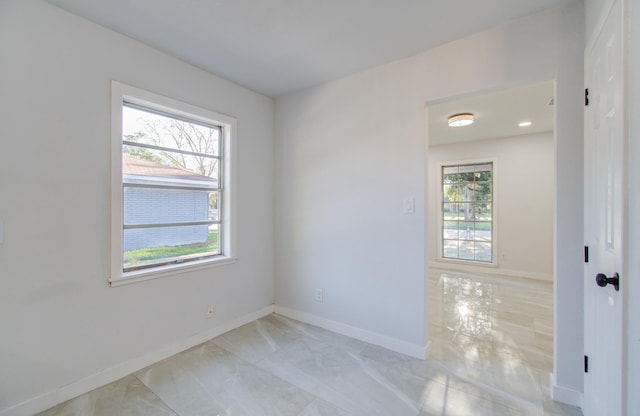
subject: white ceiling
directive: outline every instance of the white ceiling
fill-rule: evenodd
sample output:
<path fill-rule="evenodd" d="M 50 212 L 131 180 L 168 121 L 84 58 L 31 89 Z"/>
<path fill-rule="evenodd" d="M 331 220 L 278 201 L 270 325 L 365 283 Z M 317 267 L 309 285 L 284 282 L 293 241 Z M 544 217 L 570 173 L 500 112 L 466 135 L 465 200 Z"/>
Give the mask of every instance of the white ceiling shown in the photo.
<path fill-rule="evenodd" d="M 55 5 L 152 46 L 208 71 L 269 96 L 275 97 L 341 77 L 371 67 L 409 56 L 442 44 L 545 9 L 570 3 L 575 0 L 257 0 L 47 0 Z"/>
<path fill-rule="evenodd" d="M 548 104 L 553 97 L 554 91 L 554 85 L 553 80 L 541 83 L 478 95 L 454 99 L 439 103 L 428 105 L 429 146 L 465 141 L 507 137 L 553 131 L 554 125 L 554 106 Z M 473 113 L 475 119 L 474 123 L 468 126 L 451 128 L 447 124 L 448 117 L 458 113 Z M 521 121 L 531 121 L 531 126 L 524 128 L 517 126 Z"/>

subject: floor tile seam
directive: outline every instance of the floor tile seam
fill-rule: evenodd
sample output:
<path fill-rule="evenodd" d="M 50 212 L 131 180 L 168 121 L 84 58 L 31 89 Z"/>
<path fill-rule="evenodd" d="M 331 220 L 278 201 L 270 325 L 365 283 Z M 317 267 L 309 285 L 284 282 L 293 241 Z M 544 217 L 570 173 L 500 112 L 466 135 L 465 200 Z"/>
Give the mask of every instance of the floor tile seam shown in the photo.
<path fill-rule="evenodd" d="M 501 401 L 495 402 L 496 395 L 490 392 L 487 393 L 491 394 L 491 399 L 472 393 L 468 392 L 447 384 L 440 383 L 445 389 L 454 390 L 464 396 L 470 396 L 486 404 L 487 409 L 492 407 L 491 404 L 496 404 L 517 412 L 522 412 L 523 408 L 524 407 L 515 405 L 512 400 L 502 398 Z M 425 407 L 429 398 L 425 397 L 422 401 L 419 414 L 420 415 L 424 414 L 421 412 L 425 411 L 425 414 L 432 414 L 430 413 L 426 413 Z M 525 406 L 527 412 L 532 411 L 536 404 L 525 400 L 526 405 Z M 443 412 L 446 412 L 448 402 L 446 400 L 443 404 Z M 540 409 L 536 409 L 544 412 L 543 403 L 540 403 Z M 474 383 L 469 383 L 474 385 Z"/>
<path fill-rule="evenodd" d="M 320 402 L 322 401 L 330 404 L 339 410 L 346 413 L 350 415 L 352 415 L 352 413 L 334 403 L 328 401 L 317 396 L 313 395 L 313 399 L 299 412 L 297 416 L 299 416 L 303 415 L 308 408 L 315 402 Z"/>
<path fill-rule="evenodd" d="M 350 414 L 354 414 L 351 410 L 346 409 L 329 397 L 321 397 L 304 385 L 296 383 L 295 381 L 291 381 L 281 378 L 271 371 L 258 364 L 269 357 L 265 357 L 256 364 L 256 366 L 270 373 L 274 377 L 287 383 L 313 396 L 311 402 L 307 404 L 307 408 L 315 399 L 324 401 Z M 327 391 L 331 392 L 331 396 L 335 395 L 338 396 L 342 394 L 329 383 L 335 379 L 335 378 L 340 379 L 342 376 L 335 375 L 330 377 L 330 379 L 324 379 L 311 375 L 314 387 L 321 387 Z M 354 406 L 361 412 L 356 414 L 366 414 L 365 410 L 361 408 L 357 401 L 353 401 Z"/>
<path fill-rule="evenodd" d="M 523 402 L 529 405 L 537 405 L 526 399 L 505 392 L 499 388 L 492 386 L 489 384 L 479 382 L 473 379 L 457 373 L 443 363 L 444 372 L 450 376 L 458 380 L 469 384 L 489 394 L 493 397 L 502 397 L 504 401 L 511 403 L 518 402 Z M 436 380 L 432 380 L 444 386 L 455 390 L 465 395 L 470 395 L 476 398 L 487 401 L 486 398 L 473 392 L 469 392 L 443 382 Z M 539 381 L 536 376 L 534 384 L 539 388 L 541 400 L 543 398 L 541 385 L 539 385 Z M 521 410 L 523 409 L 511 406 L 506 406 L 516 410 Z M 514 397 L 517 400 L 509 400 Z"/>
<path fill-rule="evenodd" d="M 135 373 L 130 374 L 134 377 L 144 386 L 165 406 L 169 409 L 177 416 L 181 416 L 179 412 L 175 409 L 168 403 L 167 403 L 153 390 L 151 386 L 148 385 Z"/>
<path fill-rule="evenodd" d="M 260 357 L 257 361 L 253 362 L 244 358 L 244 357 L 237 353 L 229 349 L 224 346 L 217 343 L 214 337 L 214 339 L 207 341 L 208 342 L 223 350 L 227 353 L 231 354 L 234 358 L 240 360 L 244 364 L 254 365 L 265 358 L 266 356 L 264 357 Z M 274 352 L 267 355 L 267 356 L 272 354 L 276 352 Z"/>
<path fill-rule="evenodd" d="M 350 414 L 354 413 L 346 409 L 345 409 L 329 397 L 321 397 L 317 395 L 314 391 L 310 391 L 306 386 L 293 382 L 287 380 L 283 380 L 286 382 L 305 392 L 313 396 L 314 399 L 306 406 L 308 406 L 315 400 L 322 400 Z M 333 394 L 339 395 L 340 393 L 324 380 L 322 380 L 316 377 L 312 376 L 313 380 L 314 387 L 320 386 Z M 269 371 L 273 376 L 278 378 L 282 380 L 282 379 L 270 371 Z M 362 410 L 358 404 L 354 402 L 358 409 Z"/>
<path fill-rule="evenodd" d="M 304 407 L 300 414 L 316 400 L 322 400 L 348 413 L 351 413 L 329 399 L 317 396 L 315 392 L 305 386 L 295 382 L 296 381 L 291 381 L 281 377 L 268 368 L 269 367 L 260 364 L 269 358 L 269 356 L 265 356 L 254 364 L 253 365 L 259 369 L 267 373 L 274 378 L 294 387 L 312 396 L 312 399 Z M 323 380 L 313 376 L 313 382 L 314 386 L 321 385 L 332 392 L 338 392 Z"/>
<path fill-rule="evenodd" d="M 297 415 L 298 416 L 299 416 L 303 415 L 306 409 L 313 403 L 320 398 L 308 392 L 306 393 L 308 393 L 313 397 L 305 404 Z M 296 386 L 291 383 L 287 383 L 294 386 L 298 388 L 301 388 L 297 386 Z M 249 415 L 252 416 L 263 416 L 261 415 Z M 270 374 L 275 377 L 275 375 L 271 373 Z"/>
<path fill-rule="evenodd" d="M 547 361 L 549 366 L 553 367 L 553 357 L 546 357 L 544 352 L 536 357 L 530 356 L 536 352 L 532 351 L 525 354 L 519 355 L 515 355 L 508 351 L 505 351 L 504 354 L 510 357 L 515 358 L 526 364 L 528 366 L 533 367 L 540 370 L 546 370 L 550 369 L 547 367 L 543 368 L 539 368 L 539 365 L 541 365 L 541 361 Z M 541 358 L 541 360 L 536 360 L 536 358 Z"/>
<path fill-rule="evenodd" d="M 206 341 L 222 349 L 233 357 L 233 359 L 238 361 L 238 364 L 249 367 L 253 370 L 261 371 L 268 375 L 273 379 L 277 380 L 284 385 L 294 387 L 304 391 L 311 396 L 308 402 L 304 406 L 303 408 L 308 407 L 312 402 L 318 398 L 315 394 L 299 387 L 295 384 L 278 376 L 271 371 L 257 365 L 257 362 L 253 363 L 219 345 L 212 340 Z M 147 385 L 137 374 L 133 375 L 157 397 L 167 407 L 178 416 L 182 416 L 182 414 L 172 407 L 158 396 L 151 386 Z M 200 386 L 213 398 L 215 394 L 209 390 L 206 386 Z M 260 415 L 255 415 L 251 414 L 248 416 L 262 416 Z M 267 357 L 265 357 L 258 361 L 261 361 Z M 202 384 L 197 379 L 198 384 Z"/>

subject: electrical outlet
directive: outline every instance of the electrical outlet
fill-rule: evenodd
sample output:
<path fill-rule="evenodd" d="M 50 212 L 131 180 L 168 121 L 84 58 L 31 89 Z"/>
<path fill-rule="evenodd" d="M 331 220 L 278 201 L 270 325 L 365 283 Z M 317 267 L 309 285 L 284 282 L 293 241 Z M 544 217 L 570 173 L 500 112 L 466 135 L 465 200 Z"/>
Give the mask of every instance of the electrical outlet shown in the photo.
<path fill-rule="evenodd" d="M 320 288 L 316 288 L 315 291 L 315 301 L 321 303 L 323 303 L 323 290 Z"/>
<path fill-rule="evenodd" d="M 208 305 L 207 308 L 205 317 L 208 319 L 213 317 L 214 311 L 213 305 Z"/>

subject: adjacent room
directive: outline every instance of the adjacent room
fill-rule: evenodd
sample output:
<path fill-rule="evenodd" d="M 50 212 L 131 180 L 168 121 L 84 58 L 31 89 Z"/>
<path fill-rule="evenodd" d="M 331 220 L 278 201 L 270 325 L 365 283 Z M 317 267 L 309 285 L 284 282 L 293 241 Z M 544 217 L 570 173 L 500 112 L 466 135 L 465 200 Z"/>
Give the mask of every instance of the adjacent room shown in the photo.
<path fill-rule="evenodd" d="M 585 394 L 595 391 L 585 375 L 584 212 L 585 50 L 610 8 L 604 0 L 569 0 L 457 2 L 331 0 L 313 3 L 281 0 L 154 1 L 0 0 L 0 349 L 0 415 L 122 414 L 327 415 L 581 415 Z M 452 129 L 445 124 L 450 116 L 472 114 L 474 125 Z M 499 130 L 511 116 L 531 124 Z M 617 401 L 632 410 L 636 399 L 625 394 Z M 635 336 L 627 337 L 627 350 L 636 351 Z M 636 379 L 629 371 L 629 392 Z M 637 323 L 629 318 L 629 334 Z"/>

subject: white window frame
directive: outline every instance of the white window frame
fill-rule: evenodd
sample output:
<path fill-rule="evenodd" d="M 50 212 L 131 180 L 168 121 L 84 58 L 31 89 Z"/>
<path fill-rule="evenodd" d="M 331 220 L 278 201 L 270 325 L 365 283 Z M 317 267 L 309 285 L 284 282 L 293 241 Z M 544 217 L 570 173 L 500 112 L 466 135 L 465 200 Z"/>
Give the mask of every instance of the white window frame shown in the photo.
<path fill-rule="evenodd" d="M 194 270 L 236 263 L 236 226 L 235 213 L 236 209 L 235 190 L 235 138 L 237 123 L 235 118 L 221 114 L 138 88 L 127 85 L 113 80 L 111 86 L 111 246 L 109 283 L 112 287 L 157 278 L 183 274 Z M 221 209 L 222 253 L 212 257 L 183 263 L 163 265 L 124 272 L 123 267 L 123 194 L 122 161 L 122 123 L 123 105 L 125 101 L 130 103 L 193 120 L 221 126 L 222 130 L 222 187 L 222 205 Z"/>
<path fill-rule="evenodd" d="M 498 163 L 497 158 L 483 158 L 477 159 L 439 162 L 438 171 L 438 226 L 437 251 L 436 262 L 453 263 L 463 265 L 490 267 L 499 267 L 498 256 Z M 443 257 L 443 231 L 442 226 L 444 219 L 443 207 L 444 197 L 442 189 L 443 175 L 443 167 L 454 165 L 486 164 L 484 163 L 492 163 L 492 262 L 486 262 L 471 260 L 467 260 Z"/>

